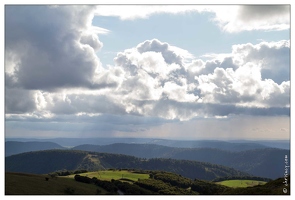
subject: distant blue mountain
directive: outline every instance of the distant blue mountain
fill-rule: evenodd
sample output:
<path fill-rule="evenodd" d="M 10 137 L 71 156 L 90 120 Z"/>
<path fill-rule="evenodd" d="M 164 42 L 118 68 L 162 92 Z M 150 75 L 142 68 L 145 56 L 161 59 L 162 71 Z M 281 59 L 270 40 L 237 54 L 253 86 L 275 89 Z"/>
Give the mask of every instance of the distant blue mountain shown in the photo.
<path fill-rule="evenodd" d="M 60 138 L 44 139 L 22 138 L 6 138 L 6 141 L 23 141 L 21 142 L 34 141 L 53 142 L 65 147 L 72 147 L 85 144 L 100 145 L 107 145 L 117 143 L 124 143 L 147 144 L 154 144 L 172 147 L 185 148 L 214 148 L 231 151 L 241 151 L 253 149 L 270 148 L 268 147 L 286 149 L 290 149 L 290 141 L 284 140 L 260 140 L 256 141 L 248 140 L 223 141 L 219 140 L 170 140 L 166 139 L 146 138 Z"/>
<path fill-rule="evenodd" d="M 198 161 L 221 165 L 234 168 L 248 173 L 257 176 L 272 178 L 276 178 L 281 177 L 282 172 L 284 172 L 284 159 L 286 154 L 290 159 L 290 145 L 289 141 L 249 141 L 245 140 L 233 141 L 204 140 L 192 141 L 171 140 L 147 138 L 65 138 L 43 139 L 35 139 L 35 141 L 26 141 L 31 139 L 21 139 L 23 142 L 14 141 L 10 141 L 7 137 L 5 145 L 5 156 L 31 151 L 35 151 L 51 149 L 62 149 L 66 146 L 78 150 L 122 154 L 134 156 L 142 158 L 166 158 Z M 269 148 L 271 147 L 280 147 L 288 149 Z"/>
<path fill-rule="evenodd" d="M 9 141 L 5 142 L 5 156 L 9 156 L 12 155 L 26 152 L 43 150 L 56 149 L 64 149 L 64 147 L 63 147 L 58 144 L 51 142 L 35 142 L 37 141 L 29 142 L 24 142 L 12 141 Z"/>
<path fill-rule="evenodd" d="M 252 140 L 254 141 L 250 140 L 234 140 L 230 142 L 237 143 L 245 143 L 258 144 L 266 146 L 275 148 L 286 149 L 290 150 L 290 140 L 257 140 L 259 141 Z"/>

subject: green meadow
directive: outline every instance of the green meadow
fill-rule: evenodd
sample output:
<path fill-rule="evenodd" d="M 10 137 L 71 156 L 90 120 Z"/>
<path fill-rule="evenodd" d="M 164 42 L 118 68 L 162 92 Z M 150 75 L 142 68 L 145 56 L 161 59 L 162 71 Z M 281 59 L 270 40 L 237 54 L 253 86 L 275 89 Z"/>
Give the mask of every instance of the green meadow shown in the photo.
<path fill-rule="evenodd" d="M 97 179 L 111 181 L 109 180 L 115 179 L 113 180 L 125 179 L 133 181 L 138 181 L 138 179 L 147 179 L 149 178 L 149 174 L 135 173 L 133 171 L 121 170 L 105 170 L 101 171 L 97 171 L 84 173 L 82 173 L 78 175 L 85 176 L 86 176 L 90 178 L 96 177 Z M 75 175 L 70 175 L 66 177 L 69 177 L 74 178 Z"/>
<path fill-rule="evenodd" d="M 219 182 L 216 183 L 222 185 L 235 188 L 240 187 L 252 187 L 258 185 L 263 185 L 267 182 L 262 181 L 250 180 L 227 180 Z"/>

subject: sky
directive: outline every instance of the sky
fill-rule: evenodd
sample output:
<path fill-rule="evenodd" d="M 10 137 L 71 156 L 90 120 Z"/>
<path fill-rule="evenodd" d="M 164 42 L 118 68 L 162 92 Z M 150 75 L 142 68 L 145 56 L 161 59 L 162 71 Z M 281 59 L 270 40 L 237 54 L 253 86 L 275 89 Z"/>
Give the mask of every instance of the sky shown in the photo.
<path fill-rule="evenodd" d="M 223 140 L 240 139 L 290 139 L 290 5 L 108 5 L 91 5 L 29 6 L 5 5 L 5 59 L 5 137 L 39 138 L 76 137 L 144 137 L 179 139 L 219 139 Z"/>

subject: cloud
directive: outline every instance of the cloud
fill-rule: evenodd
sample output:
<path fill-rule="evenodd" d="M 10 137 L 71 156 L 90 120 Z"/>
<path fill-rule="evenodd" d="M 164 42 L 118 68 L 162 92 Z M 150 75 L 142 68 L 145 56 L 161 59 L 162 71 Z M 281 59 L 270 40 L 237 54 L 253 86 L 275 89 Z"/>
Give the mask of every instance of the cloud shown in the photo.
<path fill-rule="evenodd" d="M 239 18 L 242 20 L 247 21 L 250 17 L 250 20 L 265 20 L 271 18 L 276 18 L 276 20 L 283 20 L 274 16 L 280 15 L 285 16 L 283 15 L 288 15 L 288 13 L 290 10 L 290 6 L 286 5 L 245 5 L 240 8 Z"/>
<path fill-rule="evenodd" d="M 5 113 L 15 113 L 13 114 L 29 113 L 35 111 L 37 107 L 36 106 L 34 96 L 34 92 L 32 91 L 17 89 L 6 89 L 5 92 Z"/>
<path fill-rule="evenodd" d="M 126 114 L 125 109 L 121 105 L 117 105 L 116 102 L 107 96 L 103 95 L 95 94 L 96 95 L 90 94 L 82 94 L 84 93 L 76 94 L 69 94 L 65 93 L 62 95 L 58 94 L 54 95 L 50 94 L 46 94 L 44 95 L 49 105 L 48 104 L 46 108 L 52 113 L 56 115 L 63 114 L 77 114 L 81 113 L 94 114 L 100 114 L 104 113 L 109 114 Z"/>
<path fill-rule="evenodd" d="M 112 114 L 96 115 L 80 114 L 78 115 L 57 115 L 51 118 L 37 118 L 33 116 L 12 115 L 8 115 L 6 119 L 6 128 L 9 130 L 14 130 L 16 127 L 25 131 L 43 131 L 41 132 L 60 131 L 68 134 L 70 133 L 76 135 L 80 133 L 87 134 L 93 134 L 94 136 L 98 134 L 105 134 L 106 137 L 109 137 L 116 133 L 120 131 L 125 132 L 138 132 L 147 130 L 151 127 L 155 127 L 161 125 L 165 123 L 170 123 L 174 121 L 170 121 L 156 117 L 143 117 L 131 115 L 110 115 Z"/>
<path fill-rule="evenodd" d="M 188 5 L 143 5 L 125 5 L 115 6 L 105 5 L 103 6 L 98 6 L 95 15 L 100 16 L 113 16 L 118 17 L 122 20 L 135 20 L 141 18 L 147 18 L 152 15 L 163 13 L 177 14 L 181 14 L 189 12 L 206 13 L 213 13 L 214 15 L 211 21 L 215 23 L 224 31 L 234 33 L 245 31 L 259 30 L 268 31 L 276 31 L 290 29 L 290 5 Z"/>
<path fill-rule="evenodd" d="M 185 51 L 175 47 L 173 47 L 166 43 L 163 43 L 155 39 L 140 43 L 137 47 L 120 52 L 115 59 L 116 67 L 121 69 L 124 73 L 121 85 L 116 92 L 119 95 L 126 96 L 126 99 L 149 100 L 157 100 L 163 97 L 163 95 L 166 97 L 175 98 L 170 95 L 172 91 L 170 86 L 177 87 L 181 90 L 181 88 L 186 89 L 185 79 L 181 78 L 181 74 L 185 75 L 185 70 L 183 66 L 185 64 L 185 60 L 191 56 Z M 166 91 L 163 93 L 163 89 Z"/>
<path fill-rule="evenodd" d="M 13 5 L 5 7 L 5 50 L 6 76 L 9 80 L 9 85 L 14 85 L 21 88 L 36 90 L 40 89 L 45 90 L 52 90 L 67 87 L 101 88 L 107 85 L 96 79 L 102 69 L 101 64 L 95 53 L 104 45 L 98 39 L 97 32 L 106 32 L 108 30 L 92 27 L 91 23 L 95 7 L 93 6 L 21 6 Z"/>
<path fill-rule="evenodd" d="M 122 20 L 134 20 L 140 18 L 147 18 L 152 15 L 163 13 L 169 13 L 176 14 L 189 12 L 194 11 L 204 11 L 208 10 L 208 6 L 203 6 L 181 5 L 143 5 L 145 6 L 139 5 L 98 5 L 94 15 L 101 16 L 114 16 L 118 17 Z"/>
<path fill-rule="evenodd" d="M 188 51 L 172 46 L 167 43 L 163 43 L 156 39 L 151 40 L 147 41 L 146 41 L 142 43 L 137 46 L 137 50 L 139 53 L 150 52 L 160 52 L 162 56 L 167 64 L 171 64 L 174 63 L 179 65 L 183 64 L 184 60 L 184 59 L 189 58 L 193 58 L 193 57 Z"/>
<path fill-rule="evenodd" d="M 268 43 L 264 42 L 255 45 L 251 44 L 243 44 L 234 46 L 231 54 L 211 56 L 209 60 L 204 61 L 199 59 L 195 60 L 188 54 L 178 54 L 182 51 L 174 51 L 168 43 L 163 43 L 158 40 L 154 39 L 140 43 L 137 47 L 120 52 L 115 59 L 117 69 L 121 68 L 123 77 L 121 83 L 114 94 L 114 98 L 121 98 L 121 102 L 129 113 L 151 116 L 157 116 L 168 119 L 174 119 L 187 120 L 197 116 L 226 116 L 232 114 L 241 114 L 244 112 L 250 115 L 275 115 L 275 111 L 281 114 L 289 115 L 288 111 L 290 104 L 290 81 L 287 75 L 289 71 L 289 41 L 272 42 Z M 271 76 L 265 76 L 264 69 L 272 69 L 270 70 L 278 73 Z M 191 60 L 189 64 L 183 60 Z"/>
<path fill-rule="evenodd" d="M 82 132 L 87 131 L 95 136 L 97 131 L 106 135 L 110 134 L 115 135 L 119 132 L 149 132 L 151 127 L 156 127 L 173 122 L 210 118 L 229 118 L 242 115 L 255 116 L 290 116 L 290 41 L 285 41 L 238 44 L 232 46 L 232 52 L 225 54 L 209 54 L 196 58 L 188 51 L 156 39 L 146 40 L 131 48 L 119 52 L 114 59 L 115 64 L 103 68 L 96 54 L 103 46 L 97 35 L 108 34 L 109 30 L 92 26 L 91 21 L 94 15 L 119 16 L 123 21 L 140 17 L 146 18 L 153 14 L 160 13 L 208 12 L 216 14 L 212 20 L 227 32 L 236 32 L 250 30 L 280 30 L 279 26 L 289 22 L 285 20 L 289 13 L 285 10 L 289 7 L 215 6 L 154 6 L 131 7 L 137 12 L 124 12 L 127 7 L 99 6 L 99 11 L 93 6 L 5 6 L 5 108 L 7 128 L 11 130 L 17 127 L 35 131 L 44 130 L 49 131 Z M 121 8 L 121 12 L 115 12 L 117 8 Z M 249 20 L 249 26 L 245 25 Z"/>
<path fill-rule="evenodd" d="M 201 69 L 195 73 L 196 75 L 196 79 L 199 83 L 198 88 L 200 90 L 203 102 L 212 103 L 234 103 L 238 105 L 264 107 L 270 107 L 274 106 L 281 107 L 290 106 L 290 52 L 289 41 L 280 41 L 278 42 L 271 42 L 269 43 L 263 42 L 256 45 L 250 44 L 233 45 L 232 56 L 225 58 L 222 62 L 218 61 L 210 60 L 197 67 Z"/>
<path fill-rule="evenodd" d="M 6 105 L 6 113 L 31 113 L 36 117 L 52 118 L 61 115 L 77 115 L 81 114 L 92 115 L 129 115 L 155 117 L 171 120 L 187 120 L 197 117 L 213 117 L 245 114 L 254 115 L 289 115 L 290 103 L 290 81 L 288 76 L 290 49 L 289 41 L 269 42 L 262 42 L 256 45 L 250 44 L 234 45 L 230 54 L 211 55 L 208 60 L 195 59 L 189 52 L 158 40 L 154 39 L 142 42 L 135 47 L 118 53 L 115 59 L 115 66 L 110 66 L 94 76 L 97 80 L 101 81 L 101 90 L 72 88 L 60 89 L 55 91 L 33 90 L 26 92 L 13 88 L 14 76 L 7 76 L 8 98 L 12 99 L 14 103 L 21 105 L 21 99 L 16 99 L 18 91 L 23 97 L 24 101 L 29 105 L 27 110 L 21 106 L 15 107 L 11 104 Z M 270 69 L 273 74 L 265 74 L 265 69 Z"/>
<path fill-rule="evenodd" d="M 121 84 L 113 94 L 115 98 L 120 98 L 123 105 L 128 113 L 136 113 L 141 115 L 154 116 L 158 116 L 169 119 L 177 118 L 175 114 L 171 109 L 166 112 L 161 114 L 155 111 L 155 108 L 158 101 L 167 99 L 172 100 L 176 100 L 182 102 L 189 102 L 197 100 L 198 96 L 188 91 L 193 91 L 194 84 L 188 82 L 185 66 L 188 60 L 193 58 L 191 54 L 184 50 L 159 41 L 160 40 L 154 39 L 152 40 L 148 40 L 136 46 L 135 48 L 129 49 L 119 53 L 115 59 L 116 67 L 121 68 L 124 73 Z"/>
<path fill-rule="evenodd" d="M 225 32 L 235 33 L 243 31 L 261 30 L 268 31 L 274 31 L 285 30 L 290 28 L 290 5 L 245 5 L 237 6 L 231 5 L 229 6 L 214 6 L 212 10 L 216 15 L 214 20 L 222 30 L 227 31 Z"/>
<path fill-rule="evenodd" d="M 234 45 L 233 48 L 233 52 L 235 53 L 235 57 L 232 58 L 236 64 L 243 65 L 248 62 L 251 62 L 261 66 L 261 73 L 262 79 L 271 79 L 277 83 L 281 83 L 284 81 L 290 80 L 290 42 L 285 40 L 275 42 L 262 42 L 258 44 L 254 45 L 249 43 L 248 44 Z"/>

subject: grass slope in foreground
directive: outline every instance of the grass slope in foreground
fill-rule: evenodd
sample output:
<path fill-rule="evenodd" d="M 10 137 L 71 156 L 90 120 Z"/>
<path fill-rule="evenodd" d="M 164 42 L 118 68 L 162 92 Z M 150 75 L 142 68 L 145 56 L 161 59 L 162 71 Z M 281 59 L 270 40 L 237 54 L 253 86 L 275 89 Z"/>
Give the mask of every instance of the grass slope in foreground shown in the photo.
<path fill-rule="evenodd" d="M 131 181 L 126 182 L 121 179 L 108 181 L 99 179 L 95 177 L 91 178 L 87 176 L 76 175 L 75 177 L 63 177 L 51 178 L 46 182 L 46 175 L 40 175 L 5 172 L 5 194 L 22 195 L 59 195 L 80 194 L 84 195 L 105 194 L 145 195 L 194 195 L 198 194 L 203 195 L 254 195 L 290 195 L 290 185 L 286 186 L 283 183 L 285 178 L 282 178 L 270 181 L 263 185 L 259 185 L 245 188 L 239 187 L 235 188 L 224 186 L 210 181 L 196 180 L 198 179 L 192 180 L 173 173 L 158 171 L 143 171 L 145 173 L 149 173 L 149 178 L 145 179 L 139 179 L 133 182 Z M 117 173 L 111 173 L 105 174 L 110 178 L 116 178 L 121 171 L 113 171 Z M 291 180 L 289 176 L 287 180 Z"/>
<path fill-rule="evenodd" d="M 107 194 L 107 191 L 97 186 L 93 185 L 85 184 L 68 178 L 60 177 L 53 179 L 50 178 L 47 182 L 45 179 L 46 175 L 25 174 L 21 173 L 15 173 L 5 172 L 5 195 L 67 195 L 72 194 L 89 195 L 93 195 L 97 194 L 98 189 L 100 190 L 100 194 Z"/>

